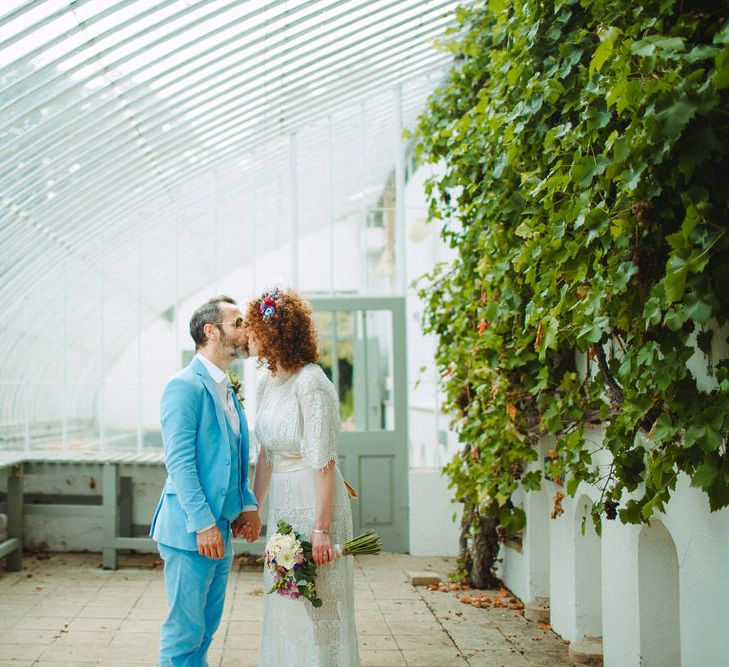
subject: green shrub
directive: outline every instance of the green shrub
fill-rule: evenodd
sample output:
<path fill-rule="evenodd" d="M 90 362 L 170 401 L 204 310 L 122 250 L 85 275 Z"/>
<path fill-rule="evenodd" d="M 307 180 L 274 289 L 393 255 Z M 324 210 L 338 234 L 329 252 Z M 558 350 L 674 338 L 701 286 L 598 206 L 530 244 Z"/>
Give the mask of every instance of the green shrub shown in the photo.
<path fill-rule="evenodd" d="M 457 259 L 424 277 L 420 294 L 426 301 L 425 329 L 438 336 L 437 362 L 444 377 L 448 411 L 454 411 L 463 449 L 446 468 L 458 498 L 477 503 L 482 513 L 499 519 L 502 533 L 516 533 L 524 526 L 525 514 L 510 501 L 516 488 L 537 489 L 542 481 L 542 466 L 526 467 L 537 459 L 536 441 L 549 433 L 556 439 L 545 471 L 573 496 L 580 482 L 597 485 L 601 495 L 592 512 L 598 528 L 603 511 L 612 519 L 617 505 L 622 522 L 639 523 L 665 507 L 681 471 L 706 493 L 712 511 L 729 504 L 729 362 L 711 358 L 712 337 L 729 317 L 729 29 L 725 2 L 494 1 L 458 12 L 458 26 L 445 47 L 456 56 L 451 73 L 422 114 L 416 137 L 419 162 L 442 163 L 444 168 L 428 184 L 431 218 L 444 220 L 443 239 L 457 251 Z M 590 422 L 603 424 L 608 466 L 585 441 L 585 428 Z M 712 390 L 702 389 L 686 364 L 695 353 L 714 380 Z"/>

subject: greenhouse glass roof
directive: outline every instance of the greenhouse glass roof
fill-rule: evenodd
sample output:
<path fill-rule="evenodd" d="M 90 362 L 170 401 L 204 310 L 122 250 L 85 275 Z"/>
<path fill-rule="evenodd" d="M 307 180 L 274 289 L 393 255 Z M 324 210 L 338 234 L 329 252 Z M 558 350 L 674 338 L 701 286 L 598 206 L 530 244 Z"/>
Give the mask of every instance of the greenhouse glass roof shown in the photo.
<path fill-rule="evenodd" d="M 179 303 L 202 289 L 225 289 L 224 275 L 277 245 L 291 230 L 291 218 L 302 231 L 330 227 L 354 212 L 366 227 L 376 211 L 386 209 L 401 128 L 411 125 L 452 58 L 433 44 L 453 21 L 456 2 L 440 0 L 296 0 L 263 2 L 258 0 L 4 0 L 0 13 L 0 341 L 6 354 L 0 386 L 0 426 L 92 414 L 108 368 L 143 329 L 159 318 L 176 319 Z M 335 245 L 353 240 L 329 233 L 329 287 L 333 289 Z M 252 286 L 276 273 L 252 279 Z"/>

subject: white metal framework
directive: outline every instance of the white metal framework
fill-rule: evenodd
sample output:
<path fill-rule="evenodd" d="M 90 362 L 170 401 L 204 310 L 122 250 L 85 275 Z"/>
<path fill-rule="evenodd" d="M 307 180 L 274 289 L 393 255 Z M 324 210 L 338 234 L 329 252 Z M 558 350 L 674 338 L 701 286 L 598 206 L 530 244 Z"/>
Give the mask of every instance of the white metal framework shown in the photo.
<path fill-rule="evenodd" d="M 306 289 L 322 289 L 311 281 L 304 235 L 319 234 L 328 291 L 337 291 L 336 258 L 352 243 L 363 257 L 354 291 L 369 291 L 367 253 L 372 254 L 370 233 L 384 214 L 403 219 L 405 166 L 400 135 L 414 120 L 451 58 L 433 45 L 451 23 L 457 2 L 438 0 L 4 0 L 0 13 L 0 182 L 0 342 L 4 354 L 0 382 L 0 448 L 56 436 L 66 445 L 71 431 L 91 429 L 106 440 L 105 408 L 111 398 L 145 404 L 143 387 L 158 381 L 144 376 L 151 365 L 140 334 L 158 320 L 174 327 L 174 359 L 179 358 L 182 302 L 200 291 L 227 288 L 226 276 L 245 263 L 250 268 L 240 294 L 277 275 L 257 265 L 256 258 L 286 246 L 284 277 Z M 109 386 L 108 371 L 134 342 L 135 391 Z M 358 219 L 355 235 L 347 233 L 346 220 Z M 402 223 L 394 236 L 396 244 L 405 244 Z M 403 277 L 391 287 L 403 291 Z"/>

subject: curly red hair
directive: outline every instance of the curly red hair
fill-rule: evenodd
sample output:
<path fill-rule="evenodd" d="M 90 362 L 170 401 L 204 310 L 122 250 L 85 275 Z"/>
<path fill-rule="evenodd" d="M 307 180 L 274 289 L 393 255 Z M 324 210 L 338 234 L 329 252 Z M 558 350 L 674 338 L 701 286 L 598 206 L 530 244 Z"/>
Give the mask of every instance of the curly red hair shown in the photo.
<path fill-rule="evenodd" d="M 319 360 L 320 352 L 316 330 L 312 317 L 311 305 L 293 289 L 281 290 L 275 301 L 274 313 L 270 316 L 264 317 L 260 311 L 261 303 L 259 299 L 251 300 L 247 306 L 245 316 L 245 326 L 255 338 L 258 345 L 260 365 L 265 360 L 270 371 L 275 374 L 277 368 L 286 372 L 295 372 L 309 363 L 315 363 Z"/>

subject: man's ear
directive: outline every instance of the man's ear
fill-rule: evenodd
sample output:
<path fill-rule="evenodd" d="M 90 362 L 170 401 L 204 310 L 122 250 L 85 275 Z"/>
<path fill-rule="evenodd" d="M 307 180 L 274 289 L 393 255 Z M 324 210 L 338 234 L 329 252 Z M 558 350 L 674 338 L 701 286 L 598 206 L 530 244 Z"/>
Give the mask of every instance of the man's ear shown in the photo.
<path fill-rule="evenodd" d="M 209 324 L 205 324 L 203 330 L 208 340 L 216 340 L 215 332 L 217 331 L 216 327 L 212 324 L 208 323 Z"/>

